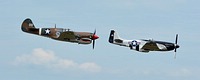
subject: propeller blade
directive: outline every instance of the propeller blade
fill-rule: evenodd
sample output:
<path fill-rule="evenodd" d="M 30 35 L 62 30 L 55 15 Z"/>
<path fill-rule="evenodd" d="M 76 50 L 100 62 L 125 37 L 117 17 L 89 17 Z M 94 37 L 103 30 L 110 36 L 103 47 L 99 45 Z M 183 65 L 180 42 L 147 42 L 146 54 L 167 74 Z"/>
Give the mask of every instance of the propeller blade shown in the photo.
<path fill-rule="evenodd" d="M 174 52 L 178 51 L 176 50 L 176 48 L 177 50 L 176 46 Z"/>
<path fill-rule="evenodd" d="M 178 46 L 177 44 L 178 40 L 178 34 L 176 34 L 175 44 L 174 48 L 175 46 L 175 48 L 174 52 L 178 51 L 176 50 Z"/>
<path fill-rule="evenodd" d="M 92 36 L 93 48 L 94 50 L 95 44 L 95 39 L 99 38 L 98 37 L 97 35 L 96 37 L 96 28 Z"/>
<path fill-rule="evenodd" d="M 96 33 L 96 28 L 93 34 L 94 36 Z"/>
<path fill-rule="evenodd" d="M 95 46 L 95 40 L 93 40 L 93 50 Z"/>
<path fill-rule="evenodd" d="M 177 44 L 178 38 L 178 34 L 176 34 L 176 37 L 175 44 Z"/>
<path fill-rule="evenodd" d="M 179 48 L 178 43 L 177 45 L 178 41 L 178 34 L 176 34 L 176 36 L 174 48 L 175 49 L 174 52 L 175 52 L 174 55 L 174 59 L 176 59 L 176 56 L 177 48 Z"/>

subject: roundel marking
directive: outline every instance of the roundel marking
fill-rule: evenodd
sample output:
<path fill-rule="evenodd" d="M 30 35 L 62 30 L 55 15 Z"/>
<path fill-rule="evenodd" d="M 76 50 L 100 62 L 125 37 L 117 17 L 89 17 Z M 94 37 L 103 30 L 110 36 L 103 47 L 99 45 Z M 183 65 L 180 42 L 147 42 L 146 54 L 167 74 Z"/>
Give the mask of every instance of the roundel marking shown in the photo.
<path fill-rule="evenodd" d="M 60 36 L 60 32 L 56 32 L 56 36 L 59 37 Z"/>
<path fill-rule="evenodd" d="M 138 44 L 138 42 L 134 40 L 133 40 L 131 44 L 133 46 L 137 46 Z"/>

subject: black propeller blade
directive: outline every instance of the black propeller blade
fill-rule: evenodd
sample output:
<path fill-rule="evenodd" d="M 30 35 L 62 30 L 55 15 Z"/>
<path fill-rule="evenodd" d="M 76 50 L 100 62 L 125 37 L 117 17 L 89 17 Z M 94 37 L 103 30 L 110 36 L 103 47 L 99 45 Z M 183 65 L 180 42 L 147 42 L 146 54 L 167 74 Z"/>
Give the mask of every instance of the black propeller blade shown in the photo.
<path fill-rule="evenodd" d="M 177 47 L 178 35 L 177 33 L 176 35 L 175 46 L 175 51 L 173 52 L 176 52 Z"/>
<path fill-rule="evenodd" d="M 95 45 L 95 41 L 96 29 L 95 30 L 92 36 L 93 48 L 94 50 Z"/>
<path fill-rule="evenodd" d="M 95 45 L 95 40 L 93 40 L 93 50 Z"/>
<path fill-rule="evenodd" d="M 176 52 L 178 47 L 179 49 L 179 45 L 177 44 L 178 40 L 178 34 L 176 34 L 176 36 L 174 48 L 175 50 L 174 49 L 175 54 L 174 57 L 176 60 Z"/>

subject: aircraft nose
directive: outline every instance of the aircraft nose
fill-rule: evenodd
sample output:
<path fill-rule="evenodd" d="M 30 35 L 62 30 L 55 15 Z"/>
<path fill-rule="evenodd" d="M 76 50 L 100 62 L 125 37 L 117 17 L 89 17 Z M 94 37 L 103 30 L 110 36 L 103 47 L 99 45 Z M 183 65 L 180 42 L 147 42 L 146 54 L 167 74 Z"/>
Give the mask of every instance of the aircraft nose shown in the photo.
<path fill-rule="evenodd" d="M 178 48 L 181 46 L 177 45 L 174 47 Z"/>
<path fill-rule="evenodd" d="M 100 37 L 96 35 L 93 35 L 92 38 L 92 40 L 98 39 Z"/>

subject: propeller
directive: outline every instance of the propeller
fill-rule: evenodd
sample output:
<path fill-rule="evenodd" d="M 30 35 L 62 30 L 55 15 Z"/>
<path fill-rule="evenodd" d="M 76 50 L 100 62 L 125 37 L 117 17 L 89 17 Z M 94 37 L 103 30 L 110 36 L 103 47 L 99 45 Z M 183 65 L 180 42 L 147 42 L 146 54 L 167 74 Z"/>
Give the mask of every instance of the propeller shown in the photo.
<path fill-rule="evenodd" d="M 179 45 L 177 44 L 178 40 L 178 34 L 176 34 L 176 36 L 174 48 L 175 49 L 174 52 L 175 52 L 174 57 L 176 60 L 176 52 L 178 47 L 179 49 Z"/>
<path fill-rule="evenodd" d="M 95 44 L 95 40 L 99 38 L 96 34 L 96 28 L 93 34 L 91 40 L 92 38 L 93 48 L 94 50 Z"/>

